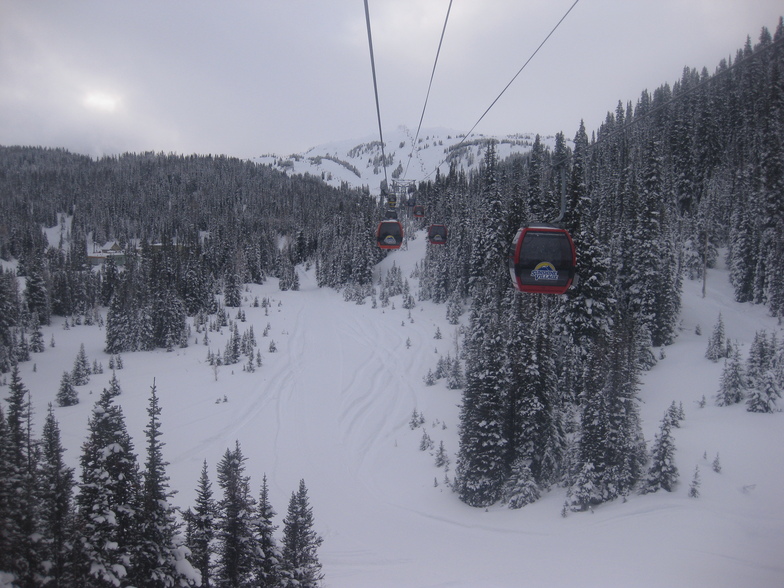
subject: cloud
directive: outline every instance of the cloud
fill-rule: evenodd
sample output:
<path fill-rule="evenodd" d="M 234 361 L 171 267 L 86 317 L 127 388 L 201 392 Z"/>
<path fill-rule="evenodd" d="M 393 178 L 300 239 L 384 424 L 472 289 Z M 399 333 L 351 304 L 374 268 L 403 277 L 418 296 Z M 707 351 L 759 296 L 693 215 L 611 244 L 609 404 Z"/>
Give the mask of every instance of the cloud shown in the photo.
<path fill-rule="evenodd" d="M 78 2 L 3 0 L 0 27 L 0 144 L 35 144 L 64 147 L 89 153 L 143 150 L 218 153 L 247 157 L 273 152 L 288 154 L 325 142 L 378 134 L 363 7 L 357 0 L 211 1 L 168 2 L 141 0 L 132 3 L 85 0 Z M 590 132 L 619 101 L 636 101 L 641 92 L 678 79 L 684 66 L 712 69 L 742 46 L 747 34 L 756 39 L 762 26 L 775 28 L 781 9 L 777 0 L 591 0 L 579 4 L 476 130 L 481 133 L 532 132 L 551 134 L 561 130 L 571 137 L 583 118 Z M 468 131 L 570 6 L 574 0 L 463 0 L 453 3 L 424 124 Z M 422 109 L 449 0 L 369 0 L 383 123 L 390 130 L 401 124 L 416 128 Z"/>

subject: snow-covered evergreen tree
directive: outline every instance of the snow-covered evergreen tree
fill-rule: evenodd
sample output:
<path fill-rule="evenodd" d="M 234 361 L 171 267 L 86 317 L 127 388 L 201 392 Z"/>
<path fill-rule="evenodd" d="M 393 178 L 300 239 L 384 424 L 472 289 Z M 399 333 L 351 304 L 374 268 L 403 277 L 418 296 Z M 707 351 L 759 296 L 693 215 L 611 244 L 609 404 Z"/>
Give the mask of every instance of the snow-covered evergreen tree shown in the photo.
<path fill-rule="evenodd" d="M 525 461 L 521 459 L 515 462 L 512 466 L 510 475 L 504 487 L 503 494 L 503 499 L 510 509 L 518 509 L 539 499 L 540 495 L 540 490 L 528 465 Z"/>
<path fill-rule="evenodd" d="M 748 412 L 765 413 L 777 412 L 779 410 L 777 406 L 778 401 L 782 396 L 782 386 L 773 369 L 768 369 L 762 375 L 754 387 L 750 388 L 746 403 Z"/>
<path fill-rule="evenodd" d="M 727 345 L 723 320 L 720 313 L 708 342 L 707 348 L 705 353 L 705 357 L 713 362 L 717 362 L 720 358 L 727 357 L 726 353 Z"/>
<path fill-rule="evenodd" d="M 569 488 L 567 500 L 572 510 L 584 511 L 603 501 L 603 494 L 601 490 L 598 478 L 594 470 L 594 466 L 592 462 L 584 462 Z"/>
<path fill-rule="evenodd" d="M 312 509 L 310 505 L 304 480 L 300 480 L 298 491 L 292 494 L 284 524 L 280 572 L 282 588 L 316 588 L 324 577 L 321 571 L 322 566 L 318 558 L 317 551 L 323 540 L 314 529 L 314 521 Z"/>
<path fill-rule="evenodd" d="M 200 574 L 202 587 L 213 586 L 213 565 L 211 555 L 214 551 L 215 528 L 217 515 L 216 504 L 213 498 L 212 486 L 209 478 L 206 459 L 203 464 L 196 490 L 196 500 L 193 509 L 188 509 L 184 514 L 186 525 L 186 543 L 191 552 L 190 560 L 195 568 Z"/>
<path fill-rule="evenodd" d="M 257 507 L 257 514 L 254 526 L 255 549 L 254 554 L 255 586 L 262 588 L 273 588 L 279 585 L 281 573 L 281 552 L 274 535 L 278 527 L 272 523 L 276 513 L 269 501 L 269 489 L 265 473 L 262 482 Z"/>
<path fill-rule="evenodd" d="M 88 437 L 82 447 L 81 464 L 81 480 L 76 501 L 78 509 L 77 522 L 78 534 L 75 547 L 77 560 L 76 577 L 89 579 L 91 585 L 98 587 L 123 585 L 135 565 L 141 542 L 140 531 L 140 478 L 132 441 L 127 431 L 122 409 L 114 403 L 111 395 L 105 391 L 94 407 L 88 422 Z"/>
<path fill-rule="evenodd" d="M 40 492 L 41 505 L 40 512 L 41 551 L 42 568 L 45 572 L 48 585 L 59 586 L 75 585 L 72 568 L 73 512 L 74 469 L 65 465 L 64 456 L 65 449 L 61 445 L 59 425 L 50 402 L 42 434 L 41 447 L 41 460 L 39 466 Z"/>
<path fill-rule="evenodd" d="M 662 420 L 659 431 L 653 444 L 647 476 L 644 481 L 643 492 L 655 492 L 661 488 L 671 493 L 679 475 L 674 460 L 675 447 L 671 433 L 671 418 L 668 413 Z"/>
<path fill-rule="evenodd" d="M 82 343 L 79 351 L 76 357 L 71 374 L 71 379 L 74 386 L 82 386 L 88 384 L 91 371 L 89 362 L 86 355 L 84 344 Z"/>
<path fill-rule="evenodd" d="M 729 357 L 725 361 L 723 371 L 720 380 L 720 386 L 716 398 L 716 402 L 718 406 L 727 406 L 741 402 L 745 396 L 747 388 L 747 381 L 745 376 L 745 372 L 738 347 L 734 346 Z"/>
<path fill-rule="evenodd" d="M 466 382 L 461 409 L 459 435 L 460 445 L 456 465 L 456 475 L 455 486 L 462 501 L 472 506 L 488 506 L 498 500 L 507 474 L 505 459 L 507 450 L 504 432 L 504 421 L 502 396 L 504 389 L 503 359 L 504 355 L 502 336 L 497 317 L 487 299 L 480 291 L 474 301 L 472 329 L 469 339 Z"/>
<path fill-rule="evenodd" d="M 227 449 L 218 465 L 218 483 L 223 492 L 223 496 L 218 504 L 217 545 L 217 568 L 215 576 L 217 586 L 247 587 L 252 585 L 254 571 L 253 567 L 254 553 L 253 520 L 255 516 L 255 502 L 250 493 L 249 478 L 244 475 L 246 459 L 243 454 L 238 441 L 233 450 Z"/>
<path fill-rule="evenodd" d="M 701 482 L 699 466 L 695 466 L 693 477 L 690 485 L 688 493 L 689 497 L 696 498 L 700 497 L 700 490 Z"/>
<path fill-rule="evenodd" d="M 74 387 L 71 372 L 65 371 L 62 376 L 56 398 L 58 405 L 62 407 L 75 405 L 79 403 L 78 393 Z"/>
<path fill-rule="evenodd" d="M 40 526 L 40 489 L 38 465 L 40 454 L 37 441 L 33 436 L 32 420 L 33 416 L 30 394 L 21 379 L 18 366 L 14 365 L 8 387 L 10 395 L 6 398 L 7 408 L 7 425 L 6 445 L 3 457 L 7 460 L 4 466 L 8 493 L 0 497 L 7 502 L 0 509 L 6 515 L 0 522 L 3 527 L 8 550 L 6 557 L 9 562 L 8 571 L 14 573 L 19 586 L 33 586 L 36 577 L 42 575 L 42 537 Z"/>
<path fill-rule="evenodd" d="M 14 478 L 14 471 L 11 458 L 11 444 L 9 432 L 2 406 L 0 404 L 0 570 L 11 570 L 13 561 L 12 552 L 12 533 L 11 514 L 13 506 L 12 496 L 15 491 Z"/>
<path fill-rule="evenodd" d="M 147 440 L 147 455 L 142 475 L 140 515 L 140 546 L 130 575 L 135 583 L 140 586 L 161 586 L 172 587 L 193 585 L 198 577 L 187 557 L 187 551 L 182 544 L 174 507 L 168 503 L 173 493 L 169 488 L 168 478 L 165 469 L 168 464 L 163 457 L 162 451 L 163 445 L 160 419 L 161 411 L 154 382 L 147 411 L 149 418 L 145 433 Z"/>

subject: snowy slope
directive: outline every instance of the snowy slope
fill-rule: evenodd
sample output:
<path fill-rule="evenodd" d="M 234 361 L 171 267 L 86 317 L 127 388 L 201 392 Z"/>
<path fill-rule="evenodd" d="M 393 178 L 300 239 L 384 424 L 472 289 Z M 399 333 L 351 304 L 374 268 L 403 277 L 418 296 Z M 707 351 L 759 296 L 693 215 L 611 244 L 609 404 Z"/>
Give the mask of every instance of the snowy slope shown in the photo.
<path fill-rule="evenodd" d="M 427 178 L 433 178 L 437 168 L 446 174 L 453 159 L 465 170 L 476 169 L 482 161 L 487 141 L 495 140 L 498 157 L 502 160 L 513 154 L 528 152 L 535 139 L 535 134 L 519 134 L 496 137 L 474 134 L 467 138 L 458 132 L 442 128 L 422 129 L 416 141 L 416 148 L 412 149 L 416 131 L 400 125 L 395 131 L 384 133 L 385 155 L 393 161 L 387 168 L 388 180 L 396 179 L 393 173 L 400 166 L 399 179 L 420 181 Z M 385 178 L 381 160 L 381 150 L 378 135 L 361 139 L 340 141 L 313 147 L 305 153 L 282 156 L 272 154 L 254 158 L 254 162 L 270 165 L 289 174 L 310 174 L 322 178 L 330 185 L 338 187 L 345 183 L 352 187 L 367 187 L 372 194 L 380 194 L 380 182 Z M 544 145 L 552 147 L 555 141 L 554 136 L 539 138 Z M 450 147 L 458 148 L 450 156 Z"/>
<path fill-rule="evenodd" d="M 784 414 L 763 415 L 746 413 L 743 405 L 721 409 L 712 405 L 722 367 L 703 358 L 711 329 L 721 311 L 728 336 L 748 347 L 757 329 L 780 330 L 762 307 L 734 303 L 725 269 L 710 270 L 706 299 L 701 299 L 701 283 L 685 283 L 681 334 L 657 366 L 644 376 L 641 411 L 647 440 L 652 441 L 662 415 L 673 400 L 683 403 L 687 417 L 674 432 L 681 481 L 673 493 L 661 492 L 606 504 L 589 513 L 560 514 L 566 491 L 557 487 L 536 503 L 515 511 L 499 506 L 484 510 L 464 506 L 443 482 L 452 477 L 457 445 L 460 392 L 447 390 L 443 382 L 427 388 L 422 379 L 441 354 L 455 354 L 455 327 L 446 323 L 444 306 L 421 301 L 410 311 L 402 309 L 399 295 L 387 309 L 345 302 L 339 292 L 316 288 L 314 273 L 300 268 L 301 291 L 280 292 L 276 280 L 246 289 L 244 307 L 248 322 L 239 324 L 240 334 L 252 324 L 265 364 L 254 373 L 243 372 L 240 364 L 212 369 L 206 362 L 207 351 L 223 352 L 229 332 L 194 335 L 187 349 L 123 354 L 124 369 L 116 373 L 123 390 L 119 398 L 138 452 L 143 452 L 149 390 L 154 378 L 161 402 L 164 450 L 172 487 L 180 490 L 173 502 L 183 508 L 192 505 L 202 461 L 207 459 L 215 493 L 219 494 L 215 467 L 224 451 L 240 441 L 255 495 L 266 472 L 280 525 L 291 493 L 304 477 L 314 512 L 316 530 L 325 538 L 319 553 L 328 587 L 692 586 L 784 586 L 784 518 L 779 495 L 784 484 Z M 43 335 L 56 344 L 20 367 L 23 380 L 32 393 L 37 425 L 42 426 L 47 404 L 54 400 L 62 372 L 71 368 L 81 342 L 90 358 L 108 366 L 103 330 L 96 326 L 65 329 L 60 318 Z M 76 468 L 91 407 L 112 376 L 108 369 L 79 389 L 80 405 L 56 409 L 69 462 Z M 451 461 L 449 471 L 435 467 L 433 451 L 419 451 L 422 430 L 411 430 L 408 423 L 414 408 L 425 414 L 425 430 L 437 445 L 443 440 Z M 421 234 L 380 263 L 379 272 L 396 262 L 407 278 L 427 246 Z M 695 465 L 701 467 L 701 498 L 688 498 L 688 488 Z M 271 299 L 270 309 L 252 307 L 254 297 Z M 709 466 L 718 452 L 724 470 L 715 474 Z M 696 405 L 703 395 L 709 400 L 703 409 Z M 433 339 L 437 327 L 444 339 Z M 268 351 L 272 339 L 278 352 Z M 704 335 L 694 334 L 698 323 Z M 269 337 L 261 337 L 268 323 Z"/>

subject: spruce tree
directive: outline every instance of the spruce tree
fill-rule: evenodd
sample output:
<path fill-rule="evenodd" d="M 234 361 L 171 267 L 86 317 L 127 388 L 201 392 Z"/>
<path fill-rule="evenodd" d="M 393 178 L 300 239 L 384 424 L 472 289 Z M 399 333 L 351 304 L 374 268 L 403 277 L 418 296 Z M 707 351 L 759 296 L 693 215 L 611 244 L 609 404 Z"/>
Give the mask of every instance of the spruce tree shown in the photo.
<path fill-rule="evenodd" d="M 656 436 L 651 453 L 650 461 L 647 476 L 644 482 L 643 492 L 655 492 L 661 488 L 671 493 L 678 478 L 678 470 L 674 463 L 675 446 L 671 434 L 671 424 L 672 420 L 669 414 L 666 414 L 661 423 L 659 432 Z"/>
<path fill-rule="evenodd" d="M 524 460 L 520 459 L 515 462 L 512 466 L 510 475 L 505 485 L 503 495 L 503 499 L 507 504 L 510 509 L 518 509 L 539 499 L 540 495 L 540 490 L 528 465 Z"/>
<path fill-rule="evenodd" d="M 504 353 L 501 328 L 493 305 L 488 304 L 481 293 L 475 298 L 471 332 L 469 336 L 466 382 L 460 414 L 459 439 L 460 444 L 456 465 L 456 486 L 460 499 L 467 504 L 478 507 L 489 506 L 500 498 L 502 486 L 507 476 L 504 406 L 502 400 L 505 376 L 502 370 Z"/>
<path fill-rule="evenodd" d="M 81 386 L 85 385 L 89 382 L 90 372 L 90 366 L 86 354 L 84 344 L 82 343 L 79 351 L 75 360 L 71 375 L 72 382 L 74 386 Z"/>
<path fill-rule="evenodd" d="M 55 418 L 53 409 L 50 402 L 43 430 L 41 445 L 41 459 L 39 467 L 39 474 L 41 490 L 41 532 L 43 537 L 42 544 L 42 568 L 46 571 L 47 585 L 64 586 L 75 584 L 71 567 L 71 554 L 73 534 L 73 491 L 75 484 L 73 468 L 66 466 L 63 457 L 65 450 L 61 445 L 59 424 Z"/>
<path fill-rule="evenodd" d="M 10 436 L 2 405 L 0 405 L 0 570 L 12 570 L 13 552 L 12 541 L 13 537 L 12 512 L 16 487 L 14 478 L 16 469 L 13 467 Z"/>
<path fill-rule="evenodd" d="M 113 368 L 112 375 L 109 385 L 108 392 L 112 397 L 116 397 L 122 394 L 122 390 L 120 386 L 119 381 L 116 376 L 116 372 Z"/>
<path fill-rule="evenodd" d="M 700 497 L 700 493 L 699 489 L 701 484 L 701 480 L 700 475 L 699 466 L 695 466 L 693 477 L 690 485 L 688 493 L 689 497 L 696 498 Z"/>
<path fill-rule="evenodd" d="M 56 396 L 57 404 L 62 407 L 75 405 L 79 403 L 78 393 L 74 387 L 71 372 L 65 371 L 62 376 L 59 388 Z"/>
<path fill-rule="evenodd" d="M 41 324 L 46 325 L 50 323 L 51 310 L 48 291 L 45 278 L 43 272 L 38 263 L 36 263 L 34 268 L 31 269 L 27 277 L 25 295 L 28 309 L 31 314 L 36 313 Z"/>
<path fill-rule="evenodd" d="M 269 499 L 269 490 L 265 473 L 263 479 L 257 505 L 257 513 L 255 523 L 255 547 L 254 562 L 256 587 L 265 588 L 272 588 L 278 586 L 281 578 L 281 552 L 273 534 L 278 528 L 272 523 L 276 513 L 273 509 Z"/>
<path fill-rule="evenodd" d="M 309 504 L 305 482 L 301 479 L 298 491 L 291 496 L 286 517 L 284 521 L 284 534 L 282 546 L 281 565 L 281 581 L 280 585 L 284 588 L 314 588 L 318 586 L 323 577 L 317 551 L 323 540 L 313 528 L 314 521 L 312 510 Z"/>
<path fill-rule="evenodd" d="M 723 321 L 721 314 L 719 314 L 716 324 L 714 326 L 712 334 L 708 341 L 708 345 L 704 356 L 711 361 L 716 362 L 721 358 L 726 356 L 727 342 L 725 337 L 725 333 Z"/>
<path fill-rule="evenodd" d="M 179 527 L 175 515 L 175 508 L 169 504 L 169 500 L 174 493 L 170 490 L 165 469 L 168 464 L 163 457 L 160 424 L 161 409 L 159 403 L 155 384 L 153 382 L 147 411 L 149 418 L 145 433 L 147 441 L 147 456 L 142 476 L 140 516 L 140 535 L 141 543 L 132 572 L 133 581 L 139 586 L 165 586 L 170 587 L 191 585 L 195 576 L 178 533 Z"/>
<path fill-rule="evenodd" d="M 744 367 L 740 355 L 740 351 L 736 345 L 730 355 L 725 361 L 724 368 L 720 380 L 720 387 L 716 397 L 716 402 L 718 406 L 727 406 L 741 402 L 746 393 L 747 385 Z"/>
<path fill-rule="evenodd" d="M 601 503 L 604 499 L 602 490 L 592 462 L 584 462 L 582 466 L 569 487 L 567 500 L 572 510 L 584 511 L 589 509 L 594 505 Z"/>
<path fill-rule="evenodd" d="M 38 478 L 39 447 L 32 430 L 32 406 L 29 392 L 23 383 L 19 374 L 18 366 L 14 364 L 9 385 L 9 395 L 6 399 L 8 412 L 7 417 L 7 479 L 10 483 L 5 524 L 9 545 L 9 570 L 15 574 L 17 583 L 21 588 L 33 587 L 36 583 L 36 577 L 42 574 L 41 562 L 40 503 L 40 486 Z"/>
<path fill-rule="evenodd" d="M 215 527 L 217 515 L 216 504 L 213 498 L 212 486 L 208 474 L 207 463 L 205 459 L 196 490 L 196 502 L 194 508 L 187 510 L 184 517 L 186 522 L 186 543 L 191 552 L 190 559 L 193 565 L 200 572 L 202 588 L 208 588 L 213 585 L 213 566 L 211 558 L 214 548 Z"/>
<path fill-rule="evenodd" d="M 591 464 L 591 491 L 599 493 L 604 500 L 610 500 L 629 493 L 642 476 L 647 456 L 637 408 L 638 370 L 635 359 L 634 319 L 627 314 L 619 313 L 616 318 L 611 340 L 597 342 L 588 363 L 585 399 L 583 404 L 578 452 L 580 463 Z"/>
<path fill-rule="evenodd" d="M 216 585 L 221 586 L 228 586 L 240 588 L 250 586 L 253 580 L 253 566 L 254 544 L 252 524 L 254 516 L 255 505 L 249 489 L 249 479 L 244 475 L 246 459 L 242 453 L 239 443 L 236 441 L 234 450 L 227 449 L 218 465 L 218 483 L 223 492 L 223 497 L 219 502 L 218 535 Z"/>
<path fill-rule="evenodd" d="M 30 326 L 31 334 L 29 345 L 30 351 L 36 353 L 40 353 L 44 352 L 46 347 L 41 329 L 41 325 L 37 313 L 33 313 Z"/>
<path fill-rule="evenodd" d="M 81 480 L 77 497 L 78 516 L 77 525 L 79 532 L 76 545 L 78 568 L 75 572 L 78 577 L 89 578 L 91 585 L 98 587 L 123 585 L 136 562 L 141 543 L 140 530 L 140 480 L 134 448 L 126 427 L 122 409 L 114 404 L 112 396 L 104 390 L 88 421 L 88 437 L 82 446 L 81 464 Z"/>
<path fill-rule="evenodd" d="M 757 331 L 750 347 L 746 363 L 746 375 L 749 388 L 759 388 L 764 374 L 772 367 L 773 360 L 775 353 L 774 347 L 769 340 L 766 331 Z"/>
<path fill-rule="evenodd" d="M 750 389 L 746 403 L 748 412 L 765 413 L 778 412 L 777 403 L 782 396 L 782 386 L 773 369 L 770 369 L 765 371 L 759 379 L 754 387 Z"/>

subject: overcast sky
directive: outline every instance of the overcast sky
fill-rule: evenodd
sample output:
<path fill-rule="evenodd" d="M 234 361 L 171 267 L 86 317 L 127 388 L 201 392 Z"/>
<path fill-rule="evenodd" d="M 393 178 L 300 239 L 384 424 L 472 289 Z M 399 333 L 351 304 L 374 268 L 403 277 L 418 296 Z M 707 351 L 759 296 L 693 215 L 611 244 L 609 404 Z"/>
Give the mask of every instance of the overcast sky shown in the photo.
<path fill-rule="evenodd" d="M 299 152 L 335 140 L 378 137 L 363 0 L 117 0 L 0 0 L 0 144 L 60 147 L 91 155 L 146 151 L 225 154 L 241 157 Z M 773 32 L 784 9 L 782 0 L 580 0 L 550 39 L 474 131 L 485 134 L 532 132 L 549 135 L 562 130 L 572 139 L 582 118 L 590 134 L 619 100 L 636 102 L 642 90 L 677 81 L 685 66 L 714 70 L 722 58 L 733 57 L 749 35 L 755 43 L 763 26 Z M 469 131 L 575 0 L 454 0 L 423 125 Z M 449 0 L 369 0 L 383 128 L 391 131 L 403 124 L 416 132 Z"/>

